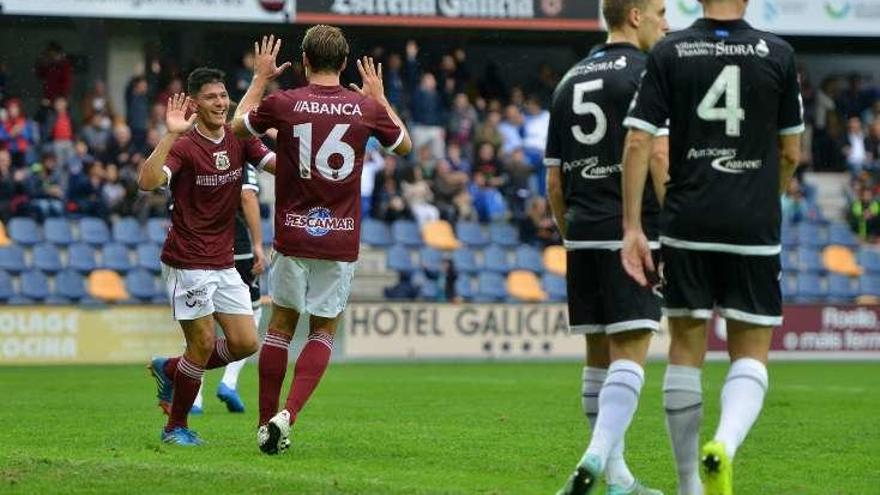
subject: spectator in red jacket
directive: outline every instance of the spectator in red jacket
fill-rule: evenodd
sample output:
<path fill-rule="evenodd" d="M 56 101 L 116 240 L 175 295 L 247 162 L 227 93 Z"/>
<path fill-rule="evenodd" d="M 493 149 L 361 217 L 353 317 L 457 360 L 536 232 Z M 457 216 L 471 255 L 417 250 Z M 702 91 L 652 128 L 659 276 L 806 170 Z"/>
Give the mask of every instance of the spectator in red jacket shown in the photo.
<path fill-rule="evenodd" d="M 48 45 L 43 54 L 37 63 L 36 70 L 37 75 L 42 81 L 43 87 L 44 105 L 48 106 L 52 102 L 59 97 L 69 98 L 73 82 L 73 69 L 72 65 L 60 44 L 52 40 Z"/>
<path fill-rule="evenodd" d="M 5 106 L 6 110 L 6 118 L 0 122 L 0 148 L 5 149 L 10 153 L 12 161 L 13 168 L 20 168 L 26 166 L 28 153 L 38 137 L 34 135 L 34 128 L 23 113 L 21 107 L 19 100 L 14 98 L 7 101 Z"/>

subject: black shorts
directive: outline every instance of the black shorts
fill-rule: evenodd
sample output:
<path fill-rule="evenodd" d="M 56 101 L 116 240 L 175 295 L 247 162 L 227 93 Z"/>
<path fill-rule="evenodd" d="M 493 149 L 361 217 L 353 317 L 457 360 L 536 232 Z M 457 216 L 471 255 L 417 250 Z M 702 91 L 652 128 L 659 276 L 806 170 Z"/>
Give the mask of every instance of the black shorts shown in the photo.
<path fill-rule="evenodd" d="M 615 333 L 636 330 L 659 330 L 659 322 L 661 315 L 661 298 L 659 284 L 653 288 L 640 287 L 623 269 L 619 250 L 593 249 L 567 250 L 567 281 L 569 324 L 571 332 L 578 334 Z M 655 250 L 655 264 L 658 257 Z"/>
<path fill-rule="evenodd" d="M 256 308 L 259 304 L 261 299 L 260 281 L 259 276 L 255 276 L 252 272 L 254 261 L 254 257 L 245 259 L 235 260 L 235 267 L 243 281 L 249 288 L 252 305 Z"/>
<path fill-rule="evenodd" d="M 762 326 L 776 326 L 782 324 L 781 263 L 779 255 L 746 255 L 675 248 L 664 245 L 662 249 L 665 305 L 664 312 L 669 317 L 689 317 L 709 320 L 715 308 L 722 317 Z"/>

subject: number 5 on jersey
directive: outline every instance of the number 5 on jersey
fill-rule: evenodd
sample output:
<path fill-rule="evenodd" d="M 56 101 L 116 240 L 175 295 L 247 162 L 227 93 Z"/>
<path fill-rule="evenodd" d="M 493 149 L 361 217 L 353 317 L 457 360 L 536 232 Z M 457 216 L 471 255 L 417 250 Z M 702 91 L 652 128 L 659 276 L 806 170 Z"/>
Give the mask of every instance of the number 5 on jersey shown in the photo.
<path fill-rule="evenodd" d="M 349 128 L 350 124 L 336 124 L 326 138 L 320 145 L 315 156 L 315 166 L 319 173 L 325 178 L 332 181 L 342 181 L 353 172 L 355 160 L 355 150 L 348 144 L 341 140 Z M 313 123 L 304 123 L 293 126 L 293 133 L 299 142 L 299 170 L 301 179 L 311 179 Z M 342 166 L 338 168 L 331 167 L 329 161 L 331 156 L 337 154 L 342 156 Z"/>
<path fill-rule="evenodd" d="M 585 96 L 589 93 L 602 90 L 604 81 L 600 79 L 576 83 L 573 88 L 574 92 L 572 104 L 572 110 L 575 115 L 593 115 L 596 121 L 596 126 L 594 130 L 588 134 L 584 132 L 580 125 L 572 125 L 571 130 L 574 138 L 579 142 L 586 145 L 595 145 L 603 139 L 607 131 L 607 118 L 599 105 L 592 101 L 584 101 Z"/>

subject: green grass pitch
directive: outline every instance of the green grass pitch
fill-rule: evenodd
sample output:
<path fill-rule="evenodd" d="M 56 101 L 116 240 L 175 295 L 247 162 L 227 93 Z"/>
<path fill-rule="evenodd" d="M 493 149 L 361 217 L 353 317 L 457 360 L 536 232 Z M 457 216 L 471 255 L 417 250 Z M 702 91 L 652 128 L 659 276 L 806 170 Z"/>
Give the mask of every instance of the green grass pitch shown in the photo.
<path fill-rule="evenodd" d="M 286 455 L 262 456 L 255 445 L 256 367 L 246 366 L 240 387 L 249 410 L 243 415 L 230 415 L 212 395 L 220 372 L 208 373 L 205 414 L 190 421 L 209 444 L 197 450 L 166 446 L 158 441 L 163 418 L 155 404 L 153 383 L 141 366 L 0 367 L 0 493 L 93 493 L 428 494 L 552 494 L 560 487 L 582 453 L 588 433 L 580 408 L 580 363 L 333 364 L 294 430 L 293 447 Z M 770 368 L 771 388 L 762 416 L 738 455 L 735 470 L 737 495 L 880 494 L 880 394 L 877 390 L 880 363 L 773 363 Z M 641 405 L 627 439 L 627 457 L 634 472 L 647 483 L 674 495 L 674 469 L 664 424 L 660 392 L 663 364 L 650 364 Z M 711 435 L 717 422 L 719 388 L 727 365 L 709 364 L 704 375 L 706 405 L 703 438 Z"/>

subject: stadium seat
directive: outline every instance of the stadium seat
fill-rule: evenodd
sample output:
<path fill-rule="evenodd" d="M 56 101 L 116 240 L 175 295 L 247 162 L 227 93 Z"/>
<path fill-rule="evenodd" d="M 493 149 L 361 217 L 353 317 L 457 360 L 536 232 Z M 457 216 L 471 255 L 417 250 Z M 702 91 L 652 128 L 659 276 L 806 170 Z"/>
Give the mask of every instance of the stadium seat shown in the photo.
<path fill-rule="evenodd" d="M 67 218 L 61 217 L 54 217 L 52 218 L 48 218 L 44 223 L 44 232 L 46 241 L 61 246 L 67 246 L 74 242 L 71 223 Z"/>
<path fill-rule="evenodd" d="M 834 245 L 839 245 L 848 247 L 854 249 L 858 247 L 859 243 L 853 232 L 851 231 L 850 226 L 844 223 L 836 222 L 829 225 L 828 232 L 828 243 Z"/>
<path fill-rule="evenodd" d="M 508 248 L 514 248 L 520 245 L 519 233 L 514 226 L 508 223 L 495 222 L 490 225 L 489 234 L 491 242 L 500 246 Z"/>
<path fill-rule="evenodd" d="M 51 295 L 43 301 L 43 304 L 48 305 L 52 305 L 65 306 L 69 305 L 73 303 L 70 299 L 63 296 L 55 295 Z"/>
<path fill-rule="evenodd" d="M 263 240 L 263 244 L 267 244 L 272 245 L 274 238 L 274 223 L 272 218 L 266 218 L 261 220 L 261 229 Z"/>
<path fill-rule="evenodd" d="M 880 276 L 874 275 L 862 275 L 859 280 L 859 293 L 862 295 L 880 297 Z"/>
<path fill-rule="evenodd" d="M 802 246 L 798 251 L 798 258 L 797 260 L 799 272 L 816 273 L 820 273 L 824 271 L 824 267 L 818 250 L 805 247 Z"/>
<path fill-rule="evenodd" d="M 73 243 L 68 249 L 68 267 L 81 272 L 89 272 L 95 269 L 97 266 L 95 251 L 93 247 L 84 243 Z"/>
<path fill-rule="evenodd" d="M 163 218 L 150 218 L 147 223 L 146 232 L 147 230 L 147 237 L 149 241 L 159 245 L 163 245 L 169 229 L 170 222 Z"/>
<path fill-rule="evenodd" d="M 806 247 L 815 249 L 824 247 L 827 243 L 825 234 L 823 228 L 817 224 L 807 222 L 803 222 L 798 225 L 798 241 L 801 248 Z"/>
<path fill-rule="evenodd" d="M 557 246 L 549 246 L 544 250 L 543 257 L 543 265 L 546 270 L 559 276 L 565 276 L 567 268 L 567 257 L 565 249 L 563 246 L 555 245 Z"/>
<path fill-rule="evenodd" d="M 455 283 L 455 291 L 457 296 L 464 299 L 464 300 L 469 301 L 473 298 L 474 294 L 473 287 L 473 281 L 471 277 L 467 275 L 459 275 Z"/>
<path fill-rule="evenodd" d="M 114 222 L 112 231 L 113 241 L 131 246 L 135 246 L 144 241 L 144 236 L 139 222 L 134 217 L 123 217 Z"/>
<path fill-rule="evenodd" d="M 419 285 L 419 299 L 427 301 L 435 301 L 439 298 L 440 294 L 440 289 L 436 283 L 431 283 L 430 279 L 427 283 Z"/>
<path fill-rule="evenodd" d="M 543 271 L 543 261 L 541 253 L 536 248 L 529 246 L 520 246 L 515 253 L 515 261 L 513 267 L 516 270 L 526 270 L 541 274 Z"/>
<path fill-rule="evenodd" d="M 567 286 L 565 278 L 555 274 L 548 272 L 542 276 L 542 285 L 544 290 L 547 294 L 549 300 L 556 302 L 561 302 L 567 300 Z"/>
<path fill-rule="evenodd" d="M 481 272 L 478 277 L 477 285 L 478 285 L 477 291 L 474 297 L 479 302 L 499 302 L 504 300 L 507 296 L 507 285 L 504 277 L 500 274 L 488 272 Z"/>
<path fill-rule="evenodd" d="M 781 265 L 783 273 L 796 273 L 798 270 L 798 251 L 793 249 L 789 250 L 783 249 L 780 255 Z"/>
<path fill-rule="evenodd" d="M 0 220 L 0 247 L 5 247 L 11 245 L 12 241 L 9 239 L 4 223 Z"/>
<path fill-rule="evenodd" d="M 469 274 L 475 274 L 479 269 L 474 252 L 467 248 L 459 248 L 453 252 L 452 260 L 455 268 L 458 273 Z"/>
<path fill-rule="evenodd" d="M 365 218 L 362 223 L 361 230 L 362 238 L 363 242 L 370 246 L 384 248 L 392 245 L 393 241 L 389 227 L 386 223 L 378 220 Z"/>
<path fill-rule="evenodd" d="M 858 279 L 843 275 L 834 274 L 830 274 L 827 279 L 828 289 L 828 297 L 832 302 L 845 303 L 852 302 L 858 294 Z"/>
<path fill-rule="evenodd" d="M 418 248 L 423 245 L 423 241 L 421 233 L 418 226 L 414 221 L 406 220 L 398 220 L 393 223 L 391 228 L 393 241 L 397 244 L 409 247 Z"/>
<path fill-rule="evenodd" d="M 161 246 L 158 245 L 151 242 L 147 242 L 139 245 L 137 248 L 137 266 L 151 271 L 157 273 L 161 271 L 161 264 L 160 260 L 161 252 Z"/>
<path fill-rule="evenodd" d="M 458 239 L 466 245 L 472 248 L 483 248 L 489 244 L 489 239 L 484 233 L 479 223 L 475 222 L 458 222 L 455 227 L 455 231 Z"/>
<path fill-rule="evenodd" d="M 541 302 L 547 299 L 547 295 L 542 288 L 540 281 L 532 271 L 517 270 L 510 273 L 507 278 L 507 292 L 514 298 L 519 301 L 526 302 Z"/>
<path fill-rule="evenodd" d="M 386 265 L 388 269 L 401 273 L 409 273 L 414 272 L 415 268 L 410 251 L 405 246 L 399 245 L 394 245 L 387 251 L 386 260 Z"/>
<path fill-rule="evenodd" d="M 75 301 L 87 298 L 88 294 L 85 288 L 85 278 L 78 272 L 70 268 L 59 273 L 55 277 L 55 294 Z"/>
<path fill-rule="evenodd" d="M 811 273 L 799 275 L 797 279 L 797 302 L 820 302 L 826 299 L 827 295 L 827 286 L 818 275 Z"/>
<path fill-rule="evenodd" d="M 32 299 L 20 296 L 16 296 L 10 299 L 6 302 L 10 305 L 32 305 L 36 304 L 36 301 Z"/>
<path fill-rule="evenodd" d="M 102 219 L 93 217 L 85 217 L 80 220 L 79 227 L 81 241 L 92 245 L 102 245 L 110 242 L 110 232 L 106 224 Z"/>
<path fill-rule="evenodd" d="M 822 255 L 823 266 L 828 272 L 849 276 L 860 276 L 864 270 L 858 265 L 854 253 L 847 247 L 840 245 L 831 245 L 824 249 Z"/>
<path fill-rule="evenodd" d="M 798 231 L 793 225 L 783 223 L 781 231 L 781 243 L 784 249 L 791 249 L 796 248 L 799 244 L 798 235 Z"/>
<path fill-rule="evenodd" d="M 101 267 L 119 272 L 123 274 L 132 269 L 132 264 L 130 260 L 128 246 L 118 243 L 111 243 L 104 245 L 102 252 L 102 260 Z"/>
<path fill-rule="evenodd" d="M 9 223 L 9 236 L 13 242 L 26 246 L 30 246 L 42 242 L 42 235 L 39 227 L 34 220 L 30 218 L 17 217 L 11 219 Z"/>
<path fill-rule="evenodd" d="M 508 260 L 508 251 L 500 246 L 492 244 L 483 251 L 483 265 L 485 270 L 486 270 L 504 275 L 511 271 L 511 266 Z"/>
<path fill-rule="evenodd" d="M 420 265 L 425 271 L 437 273 L 443 268 L 443 256 L 441 252 L 431 247 L 426 246 L 421 249 L 419 257 L 420 261 Z"/>
<path fill-rule="evenodd" d="M 867 272 L 873 274 L 880 274 L 880 249 L 873 247 L 863 246 L 860 250 L 858 256 L 858 264 Z"/>
<path fill-rule="evenodd" d="M 138 269 L 128 273 L 125 278 L 125 283 L 128 293 L 134 298 L 142 302 L 150 302 L 159 294 L 156 282 L 153 273 L 143 269 Z"/>
<path fill-rule="evenodd" d="M 14 274 L 19 273 L 27 269 L 24 250 L 19 245 L 11 245 L 9 246 L 0 248 L 0 270 L 4 270 Z"/>
<path fill-rule="evenodd" d="M 791 302 L 797 300 L 799 295 L 798 290 L 798 277 L 795 275 L 783 275 L 781 282 L 781 287 L 783 298 L 785 302 Z"/>
<path fill-rule="evenodd" d="M 441 220 L 432 222 L 428 222 L 422 226 L 422 237 L 425 244 L 436 249 L 443 251 L 448 251 L 458 249 L 462 246 L 456 237 L 452 227 L 448 222 Z"/>
<path fill-rule="evenodd" d="M 44 300 L 50 296 L 49 281 L 45 274 L 37 270 L 21 273 L 20 282 L 20 296 L 35 300 Z"/>
<path fill-rule="evenodd" d="M 32 251 L 33 261 L 33 268 L 40 270 L 47 273 L 55 273 L 59 271 L 63 268 L 59 251 L 55 245 L 50 243 L 43 243 L 35 246 Z"/>
<path fill-rule="evenodd" d="M 126 300 L 129 296 L 125 288 L 123 279 L 116 272 L 109 270 L 95 270 L 88 276 L 88 293 L 96 299 L 107 302 L 118 302 Z"/>
<path fill-rule="evenodd" d="M 11 277 L 7 271 L 0 270 L 0 301 L 7 301 L 15 296 L 15 292 Z"/>

